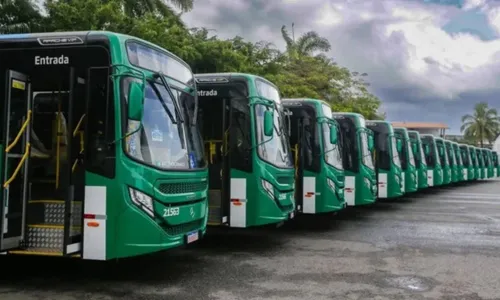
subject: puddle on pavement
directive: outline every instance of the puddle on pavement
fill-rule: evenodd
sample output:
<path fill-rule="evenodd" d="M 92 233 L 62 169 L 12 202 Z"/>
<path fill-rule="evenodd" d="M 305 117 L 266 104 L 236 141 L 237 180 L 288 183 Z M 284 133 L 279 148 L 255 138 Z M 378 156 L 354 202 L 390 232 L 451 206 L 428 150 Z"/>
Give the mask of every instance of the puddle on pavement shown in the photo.
<path fill-rule="evenodd" d="M 431 285 L 428 279 L 421 278 L 414 276 L 399 276 L 397 277 L 391 277 L 385 279 L 386 283 L 392 287 L 401 288 L 411 291 L 418 292 L 423 292 L 427 291 L 431 289 Z"/>

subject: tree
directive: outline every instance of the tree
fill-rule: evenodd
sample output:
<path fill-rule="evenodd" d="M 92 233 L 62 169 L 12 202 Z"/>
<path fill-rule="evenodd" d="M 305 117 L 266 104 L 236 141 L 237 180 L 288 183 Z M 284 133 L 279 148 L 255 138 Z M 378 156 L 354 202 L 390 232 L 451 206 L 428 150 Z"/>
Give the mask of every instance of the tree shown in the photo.
<path fill-rule="evenodd" d="M 21 33 L 30 32 L 39 28 L 42 17 L 38 10 L 38 8 L 31 0 L 0 0 L 0 34 L 15 33 Z"/>
<path fill-rule="evenodd" d="M 175 15 L 174 10 L 169 6 L 165 0 L 122 0 L 125 13 L 129 16 L 138 17 L 146 15 L 147 13 L 158 14 L 162 16 L 168 16 Z M 193 7 L 193 0 L 169 0 L 168 2 L 184 12 L 190 11 Z"/>
<path fill-rule="evenodd" d="M 489 108 L 487 103 L 483 102 L 475 104 L 473 115 L 467 114 L 462 117 L 462 121 L 461 132 L 463 132 L 466 139 L 471 139 L 473 140 L 482 147 L 484 146 L 484 141 L 487 140 L 491 143 L 495 140 L 500 129 L 500 119 L 497 110 L 493 108 Z"/>
<path fill-rule="evenodd" d="M 299 58 L 305 56 L 312 56 L 316 52 L 327 52 L 331 50 L 331 45 L 327 38 L 319 36 L 318 32 L 312 31 L 307 32 L 302 35 L 296 40 L 293 36 L 291 38 L 284 24 L 281 29 L 282 36 L 286 43 L 287 47 L 287 51 L 288 55 L 292 58 Z"/>
<path fill-rule="evenodd" d="M 179 14 L 174 12 L 173 5 L 185 12 L 192 8 L 194 0 L 142 0 L 138 1 L 126 0 L 45 0 L 45 13 L 43 17 L 31 0 L 0 0 L 0 28 L 29 32 L 34 30 L 50 32 L 57 31 L 104 30 L 127 34 L 150 41 L 172 52 L 188 63 L 195 73 L 220 72 L 244 72 L 262 76 L 276 84 L 284 97 L 308 97 L 321 99 L 330 102 L 336 111 L 351 111 L 361 113 L 368 119 L 384 118 L 377 112 L 381 101 L 367 90 L 367 84 L 361 79 L 366 73 L 353 72 L 346 68 L 338 65 L 327 54 L 331 47 L 329 41 L 312 31 L 303 34 L 296 40 L 290 37 L 284 26 L 282 30 L 283 37 L 287 43 L 287 51 L 282 52 L 268 41 L 250 42 L 238 36 L 230 39 L 220 39 L 212 30 L 205 28 L 188 28 L 182 21 Z"/>

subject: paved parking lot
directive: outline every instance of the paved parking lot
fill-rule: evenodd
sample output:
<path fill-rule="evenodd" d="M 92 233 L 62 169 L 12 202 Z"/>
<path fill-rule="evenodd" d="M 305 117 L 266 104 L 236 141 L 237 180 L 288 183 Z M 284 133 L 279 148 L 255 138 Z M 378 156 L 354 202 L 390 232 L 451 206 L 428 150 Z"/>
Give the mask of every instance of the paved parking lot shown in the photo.
<path fill-rule="evenodd" d="M 121 299 L 190 299 L 278 299 L 282 300 L 307 299 L 321 300 L 326 299 L 500 299 L 500 181 L 489 181 L 460 187 L 440 189 L 389 203 L 378 203 L 374 206 L 349 210 L 333 218 L 307 218 L 278 229 L 246 232 L 218 233 L 208 237 L 200 244 L 187 250 L 177 250 L 153 256 L 104 264 L 100 263 L 65 261 L 54 259 L 24 257 L 20 259 L 0 256 L 0 300 L 48 299 L 61 300 L 84 299 L 88 300 Z"/>

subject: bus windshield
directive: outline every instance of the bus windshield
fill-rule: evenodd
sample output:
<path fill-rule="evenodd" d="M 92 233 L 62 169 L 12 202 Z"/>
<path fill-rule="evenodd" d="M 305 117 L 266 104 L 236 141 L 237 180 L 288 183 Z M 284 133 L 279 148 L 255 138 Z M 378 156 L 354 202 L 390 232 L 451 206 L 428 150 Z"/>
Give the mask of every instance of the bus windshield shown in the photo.
<path fill-rule="evenodd" d="M 391 138 L 392 156 L 393 163 L 398 167 L 401 167 L 401 163 L 398 151 L 397 150 L 397 144 L 396 139 L 393 135 Z"/>
<path fill-rule="evenodd" d="M 197 136 L 193 136 L 194 132 L 186 127 L 187 122 L 174 124 L 175 120 L 179 120 L 175 108 L 173 100 L 165 87 L 161 84 L 148 81 L 145 89 L 144 110 L 142 122 L 142 128 L 137 132 L 135 132 L 141 126 L 139 121 L 128 120 L 127 129 L 127 134 L 134 133 L 128 136 L 126 140 L 126 152 L 133 157 L 138 160 L 163 169 L 188 169 L 198 167 L 199 162 L 203 160 L 203 151 L 192 151 L 197 145 L 188 145 L 188 140 L 193 141 L 198 141 Z M 128 103 L 128 89 L 131 81 L 137 79 L 129 77 L 125 79 L 122 92 Z M 169 113 L 175 117 L 170 119 Z"/>
<path fill-rule="evenodd" d="M 425 153 L 423 147 L 423 143 L 419 142 L 421 143 L 418 143 L 419 147 L 420 157 L 420 161 L 423 166 L 427 166 L 427 162 L 425 157 Z"/>
<path fill-rule="evenodd" d="M 409 164 L 412 166 L 416 166 L 414 154 L 413 154 L 411 141 L 408 138 L 407 143 L 407 149 L 409 160 Z"/>
<path fill-rule="evenodd" d="M 321 124 L 323 135 L 323 145 L 325 154 L 324 158 L 326 163 L 336 168 L 336 169 L 343 170 L 342 160 L 339 143 L 335 144 L 330 144 L 330 135 L 331 127 L 336 125 L 336 123 L 332 124 L 333 123 L 322 122 Z M 322 110 L 324 116 L 331 120 L 332 118 L 332 112 L 330 107 L 322 103 Z"/>
<path fill-rule="evenodd" d="M 258 104 L 255 107 L 255 111 L 257 131 L 258 152 L 260 157 L 264 160 L 278 167 L 285 168 L 293 168 L 292 158 L 290 154 L 290 147 L 286 130 L 284 109 L 281 102 L 278 90 L 266 82 L 257 79 L 255 82 L 257 89 L 259 95 L 265 99 L 274 101 L 275 105 L 274 118 L 274 128 L 272 137 L 266 137 L 264 134 L 264 130 L 263 126 L 264 122 L 264 112 L 267 110 L 273 110 L 273 108 L 269 106 Z"/>
<path fill-rule="evenodd" d="M 368 135 L 366 131 L 362 131 L 360 136 L 361 142 L 361 149 L 362 161 L 364 165 L 373 170 L 374 170 L 373 158 L 369 149 L 368 144 Z"/>
<path fill-rule="evenodd" d="M 469 155 L 468 150 L 464 148 L 460 148 L 461 158 L 464 166 L 469 166 L 470 164 Z"/>

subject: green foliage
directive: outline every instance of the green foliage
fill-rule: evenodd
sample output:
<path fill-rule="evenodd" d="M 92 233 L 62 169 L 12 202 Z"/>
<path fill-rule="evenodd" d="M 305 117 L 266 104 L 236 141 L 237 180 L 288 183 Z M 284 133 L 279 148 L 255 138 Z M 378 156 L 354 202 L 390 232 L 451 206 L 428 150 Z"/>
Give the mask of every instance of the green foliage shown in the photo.
<path fill-rule="evenodd" d="M 491 144 L 496 139 L 500 132 L 500 118 L 496 109 L 490 108 L 486 102 L 476 103 L 473 113 L 462 116 L 462 120 L 461 132 L 463 132 L 465 140 L 473 141 L 476 145 L 479 144 L 482 148 L 486 140 Z"/>
<path fill-rule="evenodd" d="M 193 5 L 193 0 L 46 0 L 45 5 L 46 14 L 42 16 L 35 4 L 29 0 L 0 0 L 0 34 L 8 32 L 95 30 L 106 30 L 124 33 L 139 37 L 159 45 L 171 51 L 189 63 L 195 73 L 220 72 L 245 72 L 263 76 L 276 84 L 284 97 L 308 97 L 321 99 L 330 102 L 335 111 L 349 111 L 363 114 L 368 119 L 384 119 L 384 115 L 379 113 L 380 100 L 366 89 L 367 83 L 361 79 L 366 73 L 360 74 L 338 65 L 325 54 L 331 49 L 330 41 L 313 31 L 308 32 L 295 39 L 290 37 L 284 25 L 281 29 L 282 35 L 287 45 L 286 52 L 281 52 L 271 43 L 263 41 L 255 43 L 249 42 L 238 36 L 231 39 L 221 39 L 205 28 L 187 28 L 171 5 L 183 11 L 189 11 Z"/>

